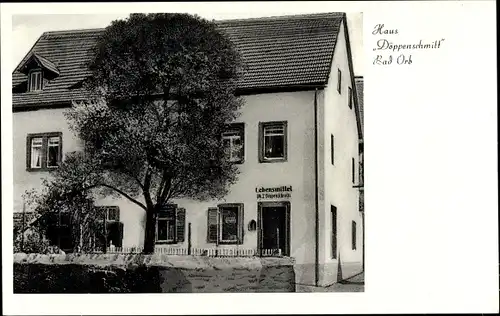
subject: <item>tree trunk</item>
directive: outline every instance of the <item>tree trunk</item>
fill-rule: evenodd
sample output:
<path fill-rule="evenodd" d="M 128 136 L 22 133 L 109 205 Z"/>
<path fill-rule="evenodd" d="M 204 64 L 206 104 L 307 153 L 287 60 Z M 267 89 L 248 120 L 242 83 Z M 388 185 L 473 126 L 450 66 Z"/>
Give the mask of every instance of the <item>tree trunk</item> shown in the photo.
<path fill-rule="evenodd" d="M 148 210 L 146 213 L 146 220 L 145 231 L 144 246 L 143 253 L 147 254 L 151 254 L 154 253 L 155 246 L 156 232 L 156 219 L 155 212 L 152 210 Z"/>

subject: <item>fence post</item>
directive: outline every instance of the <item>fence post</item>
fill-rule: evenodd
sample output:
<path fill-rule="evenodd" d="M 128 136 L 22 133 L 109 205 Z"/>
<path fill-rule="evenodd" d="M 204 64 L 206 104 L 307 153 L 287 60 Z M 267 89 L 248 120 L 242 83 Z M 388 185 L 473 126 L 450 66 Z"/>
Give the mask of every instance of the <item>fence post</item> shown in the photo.
<path fill-rule="evenodd" d="M 191 223 L 188 223 L 188 255 L 191 255 L 191 246 L 192 248 L 191 239 Z"/>

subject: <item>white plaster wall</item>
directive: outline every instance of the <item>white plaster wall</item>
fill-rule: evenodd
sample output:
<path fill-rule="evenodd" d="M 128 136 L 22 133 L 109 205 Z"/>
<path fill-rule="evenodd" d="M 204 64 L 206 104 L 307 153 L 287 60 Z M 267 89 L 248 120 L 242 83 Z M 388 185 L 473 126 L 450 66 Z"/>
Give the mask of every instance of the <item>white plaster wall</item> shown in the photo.
<path fill-rule="evenodd" d="M 230 193 L 222 200 L 202 203 L 188 200 L 173 201 L 186 209 L 186 221 L 192 223 L 192 240 L 193 246 L 204 247 L 211 247 L 215 245 L 206 243 L 207 227 L 207 209 L 221 203 L 244 203 L 244 244 L 239 247 L 246 248 L 257 248 L 257 232 L 249 232 L 247 227 L 250 220 L 257 220 L 257 203 L 265 200 L 256 200 L 255 187 L 272 187 L 284 185 L 291 185 L 293 189 L 291 198 L 281 200 L 291 202 L 291 217 L 290 221 L 291 237 L 291 255 L 301 262 L 314 262 L 314 138 L 313 119 L 314 92 L 294 92 L 288 93 L 265 94 L 246 96 L 246 101 L 237 122 L 245 122 L 245 162 L 239 166 L 241 172 L 237 183 L 230 188 Z M 286 162 L 272 163 L 259 163 L 258 152 L 259 123 L 269 121 L 288 121 L 288 158 Z"/>
<path fill-rule="evenodd" d="M 282 200 L 291 202 L 291 242 L 291 256 L 295 257 L 299 264 L 314 264 L 314 236 L 315 232 L 314 217 L 314 92 L 304 92 L 276 93 L 245 96 L 246 103 L 242 109 L 238 122 L 245 122 L 245 162 L 239 166 L 241 172 L 238 182 L 232 187 L 229 195 L 222 201 L 199 202 L 187 200 L 171 201 L 186 209 L 186 223 L 192 224 L 192 246 L 202 248 L 214 246 L 206 243 L 207 225 L 207 209 L 221 203 L 244 203 L 244 243 L 241 248 L 257 248 L 257 233 L 248 231 L 248 222 L 253 219 L 257 221 L 257 201 L 255 187 L 293 186 L 292 198 Z M 79 142 L 69 129 L 63 114 L 64 109 L 51 109 L 35 111 L 14 113 L 14 194 L 19 209 L 21 194 L 27 189 L 40 187 L 42 178 L 49 174 L 45 172 L 26 172 L 26 137 L 28 133 L 59 131 L 63 133 L 63 152 L 77 150 L 80 146 Z M 273 163 L 258 163 L 258 122 L 287 121 L 288 157 L 287 162 Z M 101 205 L 119 205 L 121 212 L 120 216 L 124 226 L 123 247 L 143 246 L 145 211 L 123 198 L 114 199 L 110 197 L 97 202 Z M 306 271 L 311 272 L 310 265 Z"/>
<path fill-rule="evenodd" d="M 348 105 L 348 87 L 352 87 L 352 79 L 348 64 L 344 25 L 342 24 L 336 46 L 327 88 L 323 92 L 324 99 L 323 107 L 324 115 L 322 120 L 324 125 L 322 147 L 322 153 L 324 169 L 324 198 L 320 220 L 321 230 L 321 261 L 324 261 L 322 282 L 326 284 L 336 281 L 338 259 L 332 259 L 331 248 L 331 205 L 337 206 L 337 258 L 340 257 L 344 277 L 361 271 L 362 250 L 362 226 L 361 215 L 358 208 L 358 189 L 353 188 L 351 172 L 351 159 L 355 158 L 357 178 L 359 157 L 358 152 L 358 137 L 354 105 L 351 110 Z M 351 242 L 351 221 L 357 222 L 357 249 L 352 251 Z M 334 137 L 334 165 L 331 164 L 331 149 L 330 140 L 332 133 Z M 337 92 L 338 75 L 337 70 L 340 69 L 342 74 L 341 84 L 341 94 Z"/>
<path fill-rule="evenodd" d="M 80 141 L 71 132 L 63 114 L 64 109 L 48 109 L 35 111 L 13 113 L 13 151 L 14 155 L 13 164 L 14 186 L 14 211 L 22 211 L 22 196 L 26 190 L 39 188 L 43 178 L 47 176 L 49 172 L 43 171 L 35 171 L 27 172 L 26 154 L 27 135 L 33 133 L 58 132 L 62 132 L 62 140 L 63 160 L 65 152 L 76 151 L 80 145 Z"/>
<path fill-rule="evenodd" d="M 62 132 L 62 142 L 63 160 L 66 153 L 81 149 L 81 141 L 72 133 L 63 113 L 68 109 L 44 109 L 35 111 L 13 113 L 13 137 L 14 163 L 13 167 L 14 183 L 14 211 L 22 211 L 23 203 L 22 196 L 26 190 L 41 189 L 42 179 L 49 176 L 48 171 L 26 171 L 26 145 L 27 135 L 33 133 L 56 132 Z M 115 199 L 109 198 L 97 200 L 97 204 L 102 205 L 116 205 L 120 207 L 121 213 L 121 219 L 124 224 L 124 237 L 123 241 L 124 245 L 141 245 L 144 233 L 137 229 L 138 225 L 143 219 L 144 211 L 127 200 L 123 199 Z"/>

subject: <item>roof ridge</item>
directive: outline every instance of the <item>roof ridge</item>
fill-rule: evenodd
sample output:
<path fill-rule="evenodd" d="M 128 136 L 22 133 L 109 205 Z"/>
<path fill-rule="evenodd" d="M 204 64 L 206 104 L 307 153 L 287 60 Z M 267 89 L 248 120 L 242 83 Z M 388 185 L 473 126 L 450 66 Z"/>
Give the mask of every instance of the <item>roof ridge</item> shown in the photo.
<path fill-rule="evenodd" d="M 293 14 L 289 14 L 269 16 L 263 17 L 241 18 L 230 19 L 214 20 L 215 23 L 224 23 L 241 22 L 246 21 L 250 22 L 259 21 L 280 20 L 289 19 L 309 19 L 328 16 L 334 16 L 341 17 L 345 16 L 345 12 L 324 12 L 322 13 L 315 13 Z"/>
<path fill-rule="evenodd" d="M 42 34 L 42 36 L 49 35 L 66 35 L 70 34 L 72 35 L 76 33 L 87 33 L 99 31 L 102 31 L 106 28 L 91 28 L 87 29 L 73 29 L 63 30 L 51 31 L 47 31 Z"/>
<path fill-rule="evenodd" d="M 294 14 L 284 15 L 280 15 L 263 17 L 241 18 L 229 19 L 211 20 L 217 24 L 229 23 L 245 21 L 251 22 L 258 21 L 280 20 L 287 19 L 308 19 L 315 18 L 323 16 L 336 16 L 341 17 L 346 14 L 343 12 L 325 12 L 321 13 Z M 105 27 L 101 28 L 75 29 L 58 30 L 54 31 L 47 31 L 42 33 L 41 37 L 48 35 L 73 35 L 76 33 L 88 33 L 100 31 L 104 31 Z"/>

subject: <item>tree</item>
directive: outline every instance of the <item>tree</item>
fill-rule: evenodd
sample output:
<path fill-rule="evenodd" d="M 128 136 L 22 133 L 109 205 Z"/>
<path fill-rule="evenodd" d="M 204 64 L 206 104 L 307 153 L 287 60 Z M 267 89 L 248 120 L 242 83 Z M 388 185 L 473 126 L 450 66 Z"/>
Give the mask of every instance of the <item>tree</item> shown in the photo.
<path fill-rule="evenodd" d="M 68 154 L 46 187 L 49 195 L 57 192 L 65 201 L 79 199 L 85 204 L 89 202 L 90 196 L 111 194 L 124 197 L 145 211 L 146 217 L 144 244 L 144 253 L 154 253 L 156 217 L 161 208 L 172 199 L 183 198 L 202 200 L 222 198 L 237 179 L 238 169 L 228 160 L 221 137 L 224 128 L 238 116 L 242 101 L 235 93 L 236 83 L 244 66 L 231 41 L 218 31 L 215 24 L 198 17 L 185 14 L 131 14 L 127 19 L 112 22 L 100 36 L 89 65 L 91 75 L 83 84 L 91 96 L 88 101 L 75 103 L 66 115 L 71 128 L 83 142 L 83 151 Z"/>

